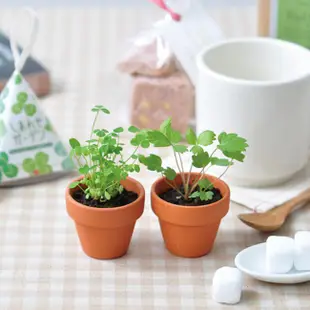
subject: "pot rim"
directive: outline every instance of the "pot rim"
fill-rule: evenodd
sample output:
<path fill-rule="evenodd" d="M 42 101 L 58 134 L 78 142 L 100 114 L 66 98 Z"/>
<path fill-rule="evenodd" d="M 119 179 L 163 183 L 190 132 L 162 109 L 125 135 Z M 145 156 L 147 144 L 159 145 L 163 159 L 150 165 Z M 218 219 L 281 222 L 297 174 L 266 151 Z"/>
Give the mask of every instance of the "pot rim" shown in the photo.
<path fill-rule="evenodd" d="M 177 205 L 169 202 L 163 199 L 156 193 L 155 189 L 158 184 L 162 182 L 165 182 L 166 177 L 161 177 L 156 180 L 152 185 L 151 189 L 151 193 L 155 195 L 157 199 L 164 202 L 170 206 L 171 207 L 181 208 L 188 209 L 192 209 L 194 208 L 195 210 L 200 209 L 204 209 L 210 207 L 210 208 L 219 205 L 222 201 L 227 199 L 230 194 L 230 189 L 226 182 L 216 177 L 209 174 L 204 174 L 205 177 L 210 178 L 222 183 L 225 189 L 225 191 L 224 196 L 222 192 L 220 193 L 223 195 L 221 199 L 213 203 L 204 205 L 195 206 L 191 206 Z M 197 172 L 191 172 L 191 174 L 196 175 L 199 173 Z M 190 172 L 185 172 L 185 176 L 186 175 Z M 178 176 L 181 173 L 177 173 Z"/>
<path fill-rule="evenodd" d="M 137 192 L 138 197 L 137 199 L 130 203 L 123 206 L 116 207 L 112 208 L 98 208 L 87 206 L 83 204 L 80 203 L 74 199 L 73 198 L 70 192 L 71 188 L 68 187 L 71 183 L 82 179 L 85 176 L 79 176 L 71 181 L 67 186 L 66 189 L 66 198 L 72 203 L 78 207 L 92 212 L 114 212 L 130 208 L 134 205 L 141 202 L 144 198 L 145 194 L 145 192 L 144 188 L 140 182 L 133 178 L 129 177 L 126 178 L 127 181 L 131 182 L 136 184 L 139 190 L 138 194 Z"/>

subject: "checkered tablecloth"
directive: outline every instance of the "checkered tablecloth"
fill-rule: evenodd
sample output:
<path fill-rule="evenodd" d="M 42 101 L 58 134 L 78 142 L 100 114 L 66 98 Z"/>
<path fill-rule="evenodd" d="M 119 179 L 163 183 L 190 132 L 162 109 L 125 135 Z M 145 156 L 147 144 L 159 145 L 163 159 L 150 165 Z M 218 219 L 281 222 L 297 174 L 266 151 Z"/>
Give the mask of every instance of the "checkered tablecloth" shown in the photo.
<path fill-rule="evenodd" d="M 224 265 L 233 266 L 234 257 L 243 248 L 264 241 L 267 236 L 250 229 L 238 221 L 236 215 L 245 209 L 232 203 L 229 213 L 223 221 L 213 252 L 205 257 L 197 259 L 183 259 L 172 256 L 164 248 L 157 220 L 151 211 L 148 197 L 143 217 L 137 223 L 128 256 L 115 260 L 102 261 L 89 258 L 81 251 L 73 223 L 66 214 L 64 196 L 65 187 L 69 181 L 68 177 L 60 180 L 23 187 L 0 190 L 0 310 L 33 310 L 140 309 L 144 310 L 159 309 L 181 310 L 194 309 L 228 309 L 229 307 L 217 304 L 211 300 L 211 282 L 214 271 Z M 161 16 L 161 12 L 155 9 L 84 9 L 59 9 L 39 10 L 41 25 L 39 37 L 33 54 L 51 69 L 53 83 L 53 93 L 40 102 L 64 141 L 73 136 L 83 140 L 88 136 L 92 119 L 90 109 L 93 105 L 102 104 L 110 108 L 113 113 L 111 117 L 100 120 L 100 126 L 127 125 L 127 108 L 130 80 L 115 71 L 115 63 L 122 54 L 127 38 L 144 29 Z M 243 300 L 235 309 L 310 309 L 310 284 L 286 286 L 266 284 L 246 277 Z M 211 12 L 229 36 L 247 35 L 255 32 L 255 8 L 238 9 L 231 8 Z M 310 210 L 306 208 L 293 215 L 279 234 L 291 235 L 297 230 L 310 229 Z M 148 189 L 156 177 L 152 174 L 143 173 L 137 177 Z M 9 22 L 11 10 L 0 10 L 0 25 L 3 29 Z M 27 29 L 21 26 L 20 37 L 22 43 Z"/>

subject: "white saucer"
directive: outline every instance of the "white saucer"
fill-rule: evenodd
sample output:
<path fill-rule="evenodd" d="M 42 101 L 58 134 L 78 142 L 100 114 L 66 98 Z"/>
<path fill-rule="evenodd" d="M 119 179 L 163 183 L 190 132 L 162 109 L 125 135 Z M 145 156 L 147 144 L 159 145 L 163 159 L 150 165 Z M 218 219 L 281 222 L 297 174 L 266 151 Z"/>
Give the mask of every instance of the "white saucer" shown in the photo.
<path fill-rule="evenodd" d="M 245 249 L 238 254 L 235 259 L 235 264 L 238 269 L 247 274 L 259 280 L 272 283 L 289 284 L 301 283 L 305 282 L 310 281 L 310 271 L 299 271 L 292 269 L 289 273 L 283 274 L 278 274 L 270 273 L 266 270 L 265 265 L 265 260 L 266 244 L 262 243 L 250 247 Z"/>

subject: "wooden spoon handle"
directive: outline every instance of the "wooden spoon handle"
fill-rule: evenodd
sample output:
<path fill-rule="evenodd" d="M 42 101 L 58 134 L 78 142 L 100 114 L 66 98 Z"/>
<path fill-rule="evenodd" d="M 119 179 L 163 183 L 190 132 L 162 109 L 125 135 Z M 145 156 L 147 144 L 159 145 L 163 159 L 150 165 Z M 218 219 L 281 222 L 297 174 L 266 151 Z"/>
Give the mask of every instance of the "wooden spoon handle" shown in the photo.
<path fill-rule="evenodd" d="M 291 213 L 295 207 L 296 208 L 299 205 L 303 204 L 309 201 L 310 201 L 310 188 L 301 193 L 297 196 L 291 199 L 274 209 L 276 212 L 276 210 L 280 211 L 279 209 L 281 209 L 281 212 L 282 213 L 287 215 Z"/>

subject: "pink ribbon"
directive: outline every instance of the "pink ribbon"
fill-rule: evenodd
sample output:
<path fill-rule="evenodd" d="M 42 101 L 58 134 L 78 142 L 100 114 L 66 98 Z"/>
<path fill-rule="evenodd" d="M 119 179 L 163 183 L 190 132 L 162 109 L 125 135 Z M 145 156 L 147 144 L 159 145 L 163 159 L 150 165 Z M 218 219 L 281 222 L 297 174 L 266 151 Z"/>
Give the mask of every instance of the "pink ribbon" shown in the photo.
<path fill-rule="evenodd" d="M 169 13 L 173 20 L 178 21 L 182 20 L 181 19 L 181 15 L 175 12 L 167 6 L 164 0 L 149 0 L 159 6 L 161 8 Z"/>

